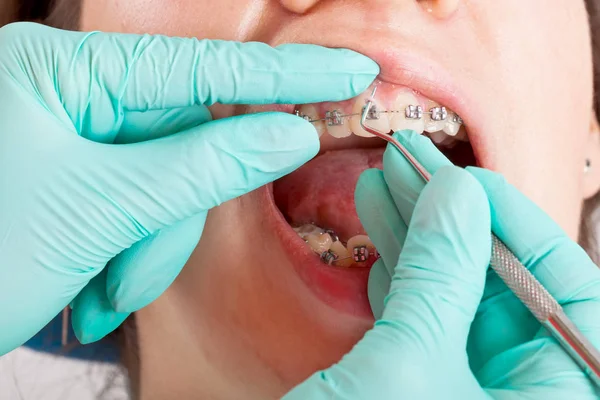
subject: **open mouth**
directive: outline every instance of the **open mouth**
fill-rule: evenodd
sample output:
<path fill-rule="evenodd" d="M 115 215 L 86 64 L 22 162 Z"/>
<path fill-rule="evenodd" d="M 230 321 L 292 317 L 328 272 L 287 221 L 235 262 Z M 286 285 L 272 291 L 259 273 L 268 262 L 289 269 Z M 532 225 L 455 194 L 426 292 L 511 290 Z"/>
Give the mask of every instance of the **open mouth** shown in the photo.
<path fill-rule="evenodd" d="M 359 175 L 368 168 L 381 168 L 386 142 L 371 135 L 361 127 L 360 120 L 365 103 L 373 88 L 369 89 L 359 96 L 343 102 L 302 105 L 295 111 L 298 115 L 312 122 L 321 137 L 322 149 L 318 156 L 294 172 L 272 183 L 272 198 L 279 211 L 280 236 L 300 275 L 310 288 L 329 303 L 353 314 L 370 315 L 367 293 L 368 272 L 380 255 L 365 231 L 357 215 L 354 200 L 354 192 Z M 478 165 L 463 120 L 451 109 L 405 87 L 379 82 L 375 113 L 369 117 L 368 124 L 379 131 L 396 131 L 409 129 L 428 136 L 436 146 L 450 161 L 459 166 Z"/>

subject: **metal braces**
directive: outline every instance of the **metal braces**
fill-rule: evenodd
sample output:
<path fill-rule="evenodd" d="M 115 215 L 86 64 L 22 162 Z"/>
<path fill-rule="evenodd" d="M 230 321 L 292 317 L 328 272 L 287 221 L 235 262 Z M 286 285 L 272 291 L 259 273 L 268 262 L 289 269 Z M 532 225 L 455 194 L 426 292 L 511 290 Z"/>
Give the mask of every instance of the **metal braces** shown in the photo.
<path fill-rule="evenodd" d="M 428 111 L 424 111 L 421 105 L 408 105 L 404 110 L 405 118 L 416 120 L 422 119 L 424 114 L 429 114 L 432 121 L 443 121 L 447 120 L 450 114 L 445 106 L 437 106 L 432 108 Z M 342 114 L 339 110 L 327 111 L 325 118 L 317 119 L 312 119 L 309 115 L 301 114 L 299 110 L 295 110 L 294 114 L 312 123 L 323 121 L 327 122 L 328 126 L 340 126 L 344 124 L 344 119 L 350 117 L 363 115 L 362 113 Z M 403 111 L 391 110 L 379 110 L 374 103 L 368 110 L 366 118 L 368 120 L 379 120 L 381 113 L 399 113 Z M 460 124 L 464 123 L 462 119 L 455 113 L 451 113 L 451 118 L 452 122 Z M 364 113 L 366 107 L 362 109 Z"/>
<path fill-rule="evenodd" d="M 320 260 L 329 265 L 331 265 L 338 260 L 339 256 L 332 251 L 328 250 L 324 252 L 320 255 Z"/>
<path fill-rule="evenodd" d="M 325 229 L 324 232 L 325 233 L 329 234 L 332 240 L 332 242 L 335 242 L 340 240 L 338 235 L 331 229 Z"/>
<path fill-rule="evenodd" d="M 358 246 L 353 248 L 353 253 L 352 255 L 355 262 L 366 262 L 370 255 L 369 249 L 365 246 Z"/>
<path fill-rule="evenodd" d="M 371 251 L 365 246 L 358 246 L 353 248 L 352 255 L 347 257 L 341 258 L 334 252 L 332 250 L 328 250 L 320 254 L 320 260 L 327 264 L 331 265 L 344 260 L 353 259 L 355 263 L 360 263 L 365 262 L 372 256 L 378 259 L 380 257 L 379 253 L 375 249 L 372 254 Z"/>

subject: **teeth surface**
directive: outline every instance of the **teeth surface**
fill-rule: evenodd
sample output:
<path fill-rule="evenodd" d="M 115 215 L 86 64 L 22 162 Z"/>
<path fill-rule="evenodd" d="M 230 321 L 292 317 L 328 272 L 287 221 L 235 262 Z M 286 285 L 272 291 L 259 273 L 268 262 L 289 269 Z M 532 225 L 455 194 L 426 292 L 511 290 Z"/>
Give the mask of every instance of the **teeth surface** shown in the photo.
<path fill-rule="evenodd" d="M 424 119 L 425 123 L 424 130 L 429 133 L 433 132 L 442 131 L 446 123 L 446 120 L 436 120 L 431 117 L 435 117 L 435 114 L 431 114 L 431 110 L 441 107 L 440 104 L 431 100 L 427 100 L 425 107 Z"/>
<path fill-rule="evenodd" d="M 336 138 L 341 138 L 351 136 L 352 132 L 349 125 L 347 117 L 342 117 L 341 120 L 342 124 L 340 125 L 334 124 L 329 121 L 326 124 L 326 128 L 328 133 L 332 136 Z M 331 113 L 335 113 L 344 114 L 340 110 L 332 110 Z"/>
<path fill-rule="evenodd" d="M 445 143 L 448 138 L 451 138 L 447 134 L 442 131 L 437 131 L 433 132 L 430 132 L 429 135 L 430 139 L 435 143 L 439 145 L 441 145 Z"/>
<path fill-rule="evenodd" d="M 324 252 L 329 250 L 333 242 L 331 236 L 327 233 L 318 234 L 314 233 L 310 233 L 306 238 L 307 243 L 315 253 L 320 254 Z"/>
<path fill-rule="evenodd" d="M 299 110 L 301 116 L 308 116 L 312 120 L 318 120 L 322 118 L 318 114 L 317 108 L 314 105 L 306 104 L 300 107 Z M 314 121 L 313 124 L 317 131 L 320 138 L 327 130 L 326 123 L 325 121 Z"/>
<path fill-rule="evenodd" d="M 396 112 L 390 113 L 390 128 L 394 131 L 398 131 L 407 129 L 415 131 L 420 134 L 424 131 L 424 119 L 406 119 L 405 110 L 409 105 L 419 105 L 417 97 L 409 90 L 403 90 L 398 94 L 391 107 Z"/>
<path fill-rule="evenodd" d="M 348 240 L 346 247 L 350 255 L 354 256 L 355 250 L 366 246 L 368 255 L 367 254 L 367 259 L 375 255 L 376 250 L 374 245 L 368 236 L 364 235 L 356 235 Z M 353 261 L 360 263 L 367 260 L 361 260 L 358 258 L 354 258 Z"/>
<path fill-rule="evenodd" d="M 462 123 L 459 117 L 453 112 L 449 112 L 449 115 L 444 126 L 443 131 L 447 134 L 451 136 L 456 136 L 460 129 L 462 125 Z"/>
<path fill-rule="evenodd" d="M 370 93 L 366 92 L 359 96 L 353 106 L 352 114 L 354 114 L 350 120 L 350 128 L 355 135 L 365 137 L 374 137 L 374 135 L 363 129 L 360 122 L 364 107 L 366 106 L 366 102 L 370 97 Z M 386 109 L 382 107 L 379 103 L 375 103 L 375 109 L 378 113 L 378 119 L 367 119 L 366 124 L 376 130 L 388 133 L 390 130 L 389 114 Z"/>
<path fill-rule="evenodd" d="M 315 234 L 318 235 L 324 233 L 323 229 L 313 224 L 306 224 L 299 227 L 293 228 L 293 229 L 302 239 L 307 240 L 307 236 L 311 234 Z"/>
<path fill-rule="evenodd" d="M 467 137 L 466 129 L 462 126 L 455 137 L 456 140 L 465 142 L 469 142 L 468 135 Z"/>
<path fill-rule="evenodd" d="M 338 258 L 334 264 L 335 266 L 342 267 L 347 267 L 351 266 L 354 262 L 351 256 L 346 247 L 339 241 L 335 241 L 337 242 L 333 242 L 329 250 L 336 254 Z"/>

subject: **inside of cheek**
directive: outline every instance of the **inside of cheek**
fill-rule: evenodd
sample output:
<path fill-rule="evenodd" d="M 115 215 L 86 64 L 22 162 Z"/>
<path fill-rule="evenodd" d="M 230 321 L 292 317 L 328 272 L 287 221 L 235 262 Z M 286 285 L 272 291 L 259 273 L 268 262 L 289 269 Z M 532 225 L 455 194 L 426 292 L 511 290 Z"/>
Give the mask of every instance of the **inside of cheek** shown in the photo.
<path fill-rule="evenodd" d="M 450 148 L 446 147 L 439 148 L 442 153 L 455 165 L 461 167 L 474 166 L 478 165 L 472 146 L 469 142 L 457 142 L 454 146 Z"/>
<path fill-rule="evenodd" d="M 360 225 L 360 229 L 349 229 L 354 233 L 346 234 L 345 229 L 352 225 L 350 217 L 345 221 L 331 217 L 337 214 L 350 215 L 349 209 L 343 212 L 342 197 L 338 198 L 322 188 L 315 190 L 315 186 L 309 186 L 315 180 L 319 180 L 323 177 L 319 175 L 305 175 L 300 179 L 296 179 L 296 186 L 280 185 L 282 180 L 274 182 L 273 186 L 275 203 L 286 220 L 299 237 L 298 243 L 304 242 L 324 264 L 339 267 L 370 267 L 379 257 L 377 250 Z M 289 200 L 297 196 L 306 197 L 306 193 L 298 194 L 299 187 L 304 188 L 299 192 L 312 192 L 308 198 L 308 202 L 312 204 L 316 195 L 322 201 L 335 203 L 335 211 L 323 217 L 322 213 L 314 213 L 311 220 L 304 218 L 292 218 L 288 212 Z M 455 165 L 462 167 L 477 165 L 474 152 L 469 142 L 456 142 L 450 147 L 441 145 L 437 148 Z M 328 175 L 327 169 L 322 164 L 320 173 Z M 355 214 L 353 203 L 352 214 Z M 320 219 L 314 215 L 321 215 Z"/>

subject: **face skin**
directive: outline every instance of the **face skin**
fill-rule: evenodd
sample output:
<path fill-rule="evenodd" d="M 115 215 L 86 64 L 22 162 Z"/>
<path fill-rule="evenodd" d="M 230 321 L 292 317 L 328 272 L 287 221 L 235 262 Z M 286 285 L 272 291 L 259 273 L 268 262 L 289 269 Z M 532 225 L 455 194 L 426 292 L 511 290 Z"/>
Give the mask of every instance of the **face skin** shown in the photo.
<path fill-rule="evenodd" d="M 582 0 L 556 0 L 550 8 L 545 0 L 491 2 L 482 0 L 416 2 L 404 0 L 335 0 L 323 1 L 229 0 L 221 1 L 197 0 L 84 0 L 82 29 L 263 42 L 273 45 L 291 42 L 349 48 L 372 57 L 382 68 L 382 79 L 412 87 L 412 81 L 434 93 L 438 79 L 451 83 L 439 91 L 460 109 L 481 166 L 500 172 L 555 219 L 573 239 L 577 239 L 582 200 L 596 193 L 600 179 L 597 168 L 583 175 L 584 159 L 600 162 L 597 124 L 592 116 L 592 68 L 586 11 Z M 319 300 L 299 277 L 280 246 L 273 246 L 265 263 L 264 244 L 277 241 L 277 234 L 263 224 L 263 192 L 257 191 L 224 204 L 211 212 L 201 242 L 179 278 L 161 298 L 137 314 L 141 354 L 141 398 L 276 398 L 317 370 L 336 362 L 372 325 L 372 318 L 340 312 Z M 333 146 L 329 137 L 323 147 Z"/>

